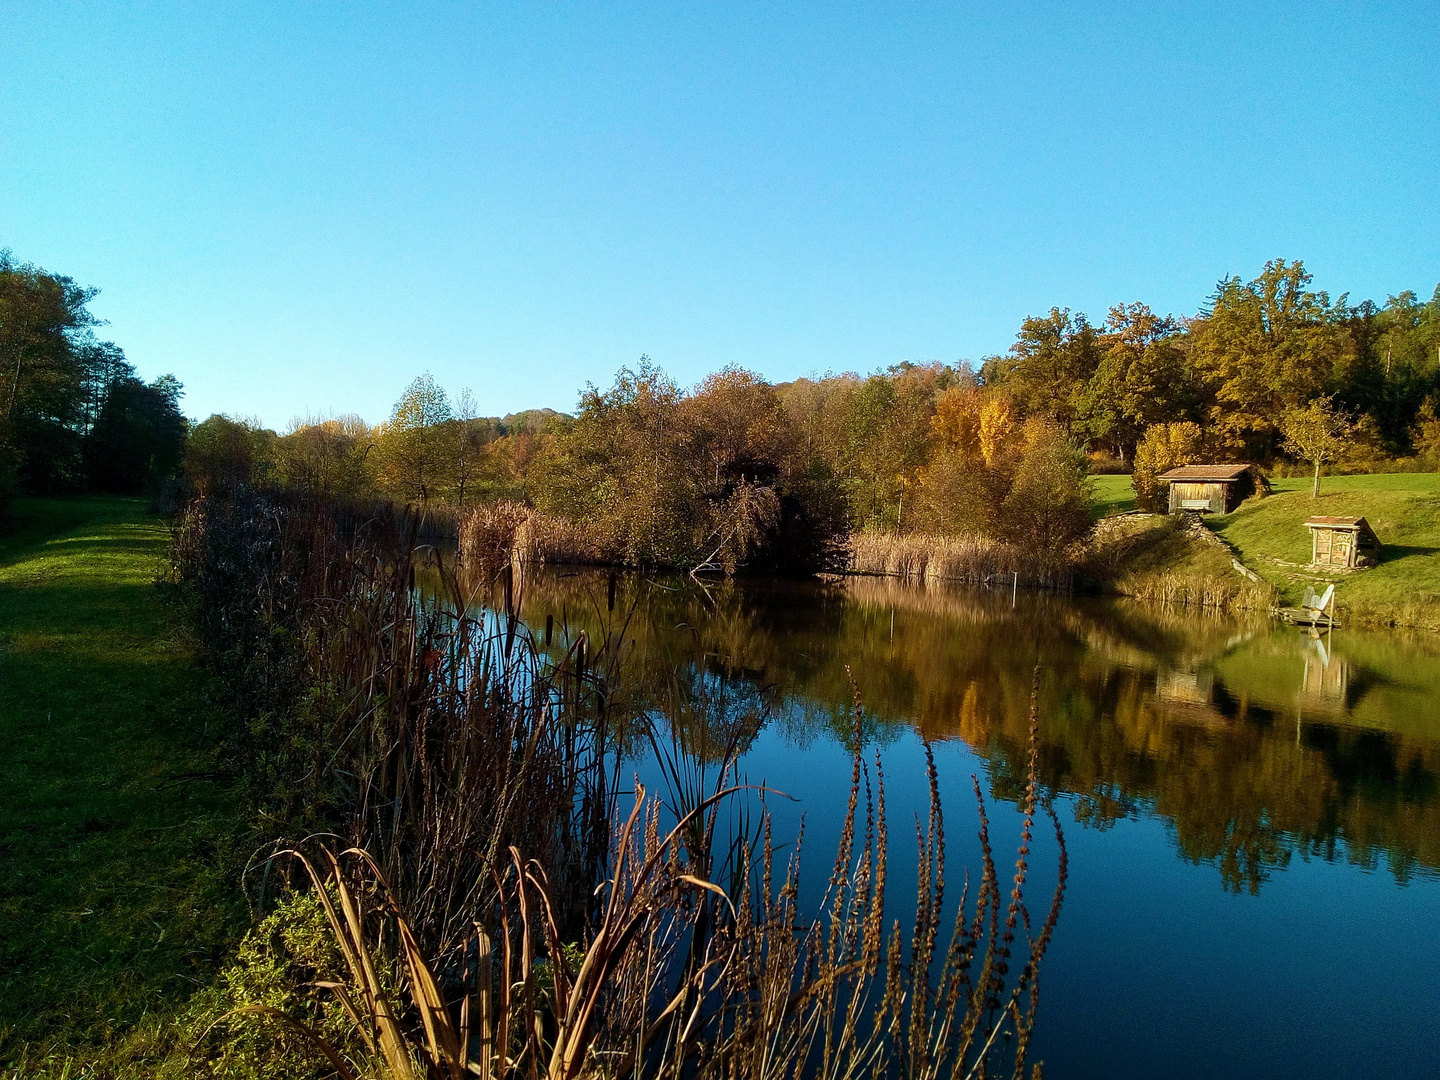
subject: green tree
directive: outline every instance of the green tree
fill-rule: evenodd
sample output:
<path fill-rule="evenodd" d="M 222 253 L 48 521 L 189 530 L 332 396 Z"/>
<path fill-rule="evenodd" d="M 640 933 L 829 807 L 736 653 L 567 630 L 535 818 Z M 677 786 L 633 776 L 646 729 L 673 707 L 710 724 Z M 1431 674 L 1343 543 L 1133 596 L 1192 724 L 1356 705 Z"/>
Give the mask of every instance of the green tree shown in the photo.
<path fill-rule="evenodd" d="M 981 372 L 987 384 L 1004 386 L 1027 415 L 1047 416 L 1068 426 L 1082 413 L 1087 388 L 1100 365 L 1099 336 L 1083 314 L 1072 314 L 1069 309 L 1053 308 L 1047 316 L 1026 318 L 1007 356 L 992 358 Z"/>
<path fill-rule="evenodd" d="M 0 477 L 0 487 L 22 485 L 38 492 L 80 482 L 80 446 L 86 371 L 79 353 L 98 321 L 86 307 L 99 290 L 77 285 L 72 279 L 15 261 L 9 250 L 0 249 L 0 467 L 9 466 L 10 478 Z"/>
<path fill-rule="evenodd" d="M 1273 456 L 1278 435 L 1277 420 L 1287 410 L 1298 407 L 1324 392 L 1335 378 L 1345 356 L 1347 340 L 1327 293 L 1308 291 L 1311 278 L 1301 263 L 1278 259 L 1267 263 L 1261 275 L 1247 284 L 1235 276 L 1221 280 L 1206 312 L 1192 323 L 1190 335 L 1195 365 L 1210 398 L 1208 420 L 1217 442 L 1231 452 L 1264 460 Z"/>
<path fill-rule="evenodd" d="M 1314 465 L 1312 498 L 1319 495 L 1321 465 L 1341 457 L 1354 430 L 1354 425 L 1348 416 L 1334 405 L 1333 397 L 1327 396 L 1313 400 L 1305 406 L 1289 409 L 1280 418 L 1280 428 L 1283 434 L 1285 451 Z"/>
<path fill-rule="evenodd" d="M 1178 327 L 1173 318 L 1157 316 L 1144 303 L 1112 306 L 1097 341 L 1099 363 L 1080 399 L 1076 430 L 1096 443 L 1109 447 L 1123 461 L 1129 456 L 1149 425 L 1191 418 L 1198 403 L 1194 377 L 1186 360 Z"/>
<path fill-rule="evenodd" d="M 379 460 L 378 477 L 382 487 L 403 500 L 424 504 L 447 493 L 451 485 L 455 450 L 452 426 L 453 415 L 447 393 L 428 372 L 414 378 L 394 407 L 390 419 L 380 430 L 376 447 Z"/>
<path fill-rule="evenodd" d="M 273 472 L 274 432 L 263 428 L 257 420 L 214 414 L 190 430 L 185 449 L 185 474 L 196 491 L 205 496 L 226 497 L 269 483 Z"/>
<path fill-rule="evenodd" d="M 178 407 L 183 387 L 172 375 L 164 375 L 148 384 L 142 381 L 132 373 L 110 378 L 93 421 L 84 437 L 83 456 L 86 484 L 94 490 L 132 494 L 176 477 L 181 468 L 186 442 L 186 422 Z"/>

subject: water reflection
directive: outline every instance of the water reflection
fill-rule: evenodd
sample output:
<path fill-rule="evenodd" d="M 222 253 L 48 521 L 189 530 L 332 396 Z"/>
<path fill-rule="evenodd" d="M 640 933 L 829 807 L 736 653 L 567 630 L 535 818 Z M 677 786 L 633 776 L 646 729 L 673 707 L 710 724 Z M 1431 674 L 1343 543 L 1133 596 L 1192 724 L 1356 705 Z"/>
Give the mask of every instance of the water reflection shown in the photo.
<path fill-rule="evenodd" d="M 765 723 L 780 728 L 794 747 L 846 736 L 851 726 L 852 676 L 862 695 L 870 736 L 885 742 L 909 726 L 931 740 L 961 739 L 988 762 L 992 795 L 1015 800 L 1020 793 L 1032 667 L 1043 667 L 1041 773 L 1050 790 L 1071 794 L 1079 821 L 1098 829 L 1138 814 L 1166 821 L 1183 858 L 1216 866 L 1226 889 L 1253 892 L 1296 855 L 1385 867 L 1400 881 L 1440 870 L 1440 648 L 1432 638 L 1342 631 L 1322 639 L 1260 619 L 1245 621 L 1053 596 L 919 588 L 883 579 L 845 579 L 823 583 L 725 582 L 710 584 L 591 571 L 546 571 L 527 575 L 519 591 L 522 616 L 530 627 L 555 626 L 551 648 L 562 651 L 584 631 L 592 640 L 624 631 L 625 700 L 614 702 L 618 716 L 703 699 L 706 706 L 687 709 L 679 737 L 690 751 L 713 758 L 733 743 L 745 749 Z"/>

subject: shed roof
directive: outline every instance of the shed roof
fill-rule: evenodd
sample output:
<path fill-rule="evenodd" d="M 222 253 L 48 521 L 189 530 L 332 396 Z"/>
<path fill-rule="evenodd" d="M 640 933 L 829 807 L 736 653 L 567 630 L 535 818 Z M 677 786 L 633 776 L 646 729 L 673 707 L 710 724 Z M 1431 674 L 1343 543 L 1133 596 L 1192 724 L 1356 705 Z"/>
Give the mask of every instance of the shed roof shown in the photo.
<path fill-rule="evenodd" d="M 1313 528 L 1343 529 L 1350 530 L 1363 529 L 1368 530 L 1370 526 L 1364 517 L 1329 516 L 1316 516 L 1309 519 L 1304 523 L 1306 527 Z"/>
<path fill-rule="evenodd" d="M 1232 482 L 1239 479 L 1249 471 L 1251 466 L 1247 464 L 1229 465 L 1187 465 L 1172 469 L 1160 475 L 1157 479 L 1169 481 Z"/>

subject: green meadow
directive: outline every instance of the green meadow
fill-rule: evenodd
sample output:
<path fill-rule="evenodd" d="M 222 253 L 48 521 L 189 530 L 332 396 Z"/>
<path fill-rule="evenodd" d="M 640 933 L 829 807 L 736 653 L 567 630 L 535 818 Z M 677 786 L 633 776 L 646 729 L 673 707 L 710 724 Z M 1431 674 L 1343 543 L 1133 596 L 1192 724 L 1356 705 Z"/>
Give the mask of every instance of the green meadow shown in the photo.
<path fill-rule="evenodd" d="M 1319 497 L 1312 497 L 1310 477 L 1272 479 L 1272 494 L 1251 500 L 1229 515 L 1208 517 L 1205 523 L 1234 549 L 1244 563 L 1278 589 L 1285 602 L 1298 603 L 1306 587 L 1319 588 L 1335 583 L 1337 612 L 1354 622 L 1440 629 L 1440 473 L 1395 473 L 1323 477 Z M 1313 515 L 1365 516 L 1383 544 L 1379 565 L 1362 571 L 1330 572 L 1310 568 L 1310 534 L 1302 522 Z M 1093 503 L 1098 516 L 1133 509 L 1133 493 L 1127 476 L 1094 476 Z M 1153 563 L 1154 552 L 1139 556 Z"/>
<path fill-rule="evenodd" d="M 1129 475 L 1115 474 L 1090 476 L 1092 512 L 1098 517 L 1135 510 L 1135 493 Z"/>
<path fill-rule="evenodd" d="M 234 878 L 236 813 L 223 768 L 218 764 L 219 714 L 206 698 L 210 683 L 178 628 L 181 620 L 155 583 L 166 557 L 167 529 L 134 498 L 19 499 L 9 530 L 0 540 L 0 727 L 6 750 L 0 757 L 0 845 L 0 1062 L 50 1046 L 105 1042 L 143 1018 L 165 1012 L 209 979 L 245 919 Z"/>

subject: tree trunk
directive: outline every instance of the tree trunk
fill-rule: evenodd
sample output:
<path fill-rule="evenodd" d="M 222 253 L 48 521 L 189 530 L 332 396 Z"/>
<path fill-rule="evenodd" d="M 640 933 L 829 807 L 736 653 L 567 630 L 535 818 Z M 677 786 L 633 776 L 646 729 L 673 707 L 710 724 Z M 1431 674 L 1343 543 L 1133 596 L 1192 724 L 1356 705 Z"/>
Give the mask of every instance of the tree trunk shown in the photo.
<path fill-rule="evenodd" d="M 1317 460 L 1314 464 L 1314 475 L 1312 493 L 1312 498 L 1318 498 L 1320 482 L 1320 462 Z"/>

